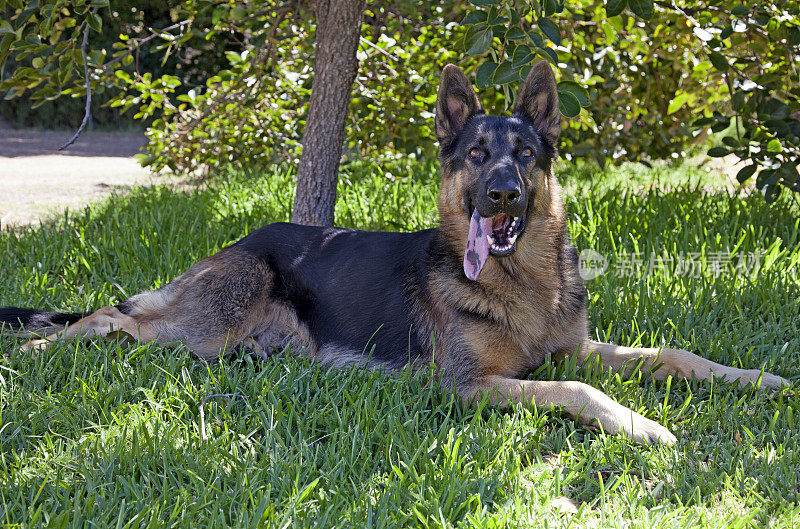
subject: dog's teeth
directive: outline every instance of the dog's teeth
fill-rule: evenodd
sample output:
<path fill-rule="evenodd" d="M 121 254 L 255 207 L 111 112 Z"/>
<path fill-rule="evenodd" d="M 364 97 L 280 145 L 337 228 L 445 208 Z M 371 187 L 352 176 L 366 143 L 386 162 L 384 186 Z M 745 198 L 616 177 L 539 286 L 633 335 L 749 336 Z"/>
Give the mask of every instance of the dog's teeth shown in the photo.
<path fill-rule="evenodd" d="M 487 234 L 487 240 L 491 247 L 492 246 L 495 244 L 495 241 L 492 235 L 491 234 Z"/>
<path fill-rule="evenodd" d="M 509 237 L 509 244 L 512 245 L 513 245 L 517 238 L 517 234 L 515 234 Z"/>

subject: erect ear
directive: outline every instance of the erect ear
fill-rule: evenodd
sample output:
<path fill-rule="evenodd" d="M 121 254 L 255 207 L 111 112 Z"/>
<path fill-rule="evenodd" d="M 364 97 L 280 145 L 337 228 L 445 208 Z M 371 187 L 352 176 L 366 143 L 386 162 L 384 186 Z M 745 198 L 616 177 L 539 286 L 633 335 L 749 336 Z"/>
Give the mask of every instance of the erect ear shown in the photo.
<path fill-rule="evenodd" d="M 470 117 L 484 111 L 470 82 L 462 70 L 455 65 L 449 63 L 443 69 L 437 98 L 435 124 L 436 136 L 442 146 L 449 144 L 459 133 Z"/>
<path fill-rule="evenodd" d="M 519 91 L 514 110 L 514 114 L 518 114 L 528 118 L 551 145 L 555 147 L 561 128 L 561 113 L 559 109 L 559 101 L 556 82 L 553 72 L 547 61 L 542 60 L 531 69 Z"/>

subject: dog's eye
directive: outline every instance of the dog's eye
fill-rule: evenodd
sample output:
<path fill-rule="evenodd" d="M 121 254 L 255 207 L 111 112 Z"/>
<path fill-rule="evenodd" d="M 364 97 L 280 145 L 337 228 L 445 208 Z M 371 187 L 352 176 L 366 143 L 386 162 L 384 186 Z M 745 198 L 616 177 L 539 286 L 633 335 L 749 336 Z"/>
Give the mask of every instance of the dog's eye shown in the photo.
<path fill-rule="evenodd" d="M 531 157 L 533 153 L 531 149 L 532 148 L 526 147 L 520 152 L 520 156 L 523 158 L 527 158 Z"/>
<path fill-rule="evenodd" d="M 472 148 L 469 152 L 469 157 L 473 159 L 477 159 L 480 158 L 481 154 L 481 150 L 478 148 Z"/>

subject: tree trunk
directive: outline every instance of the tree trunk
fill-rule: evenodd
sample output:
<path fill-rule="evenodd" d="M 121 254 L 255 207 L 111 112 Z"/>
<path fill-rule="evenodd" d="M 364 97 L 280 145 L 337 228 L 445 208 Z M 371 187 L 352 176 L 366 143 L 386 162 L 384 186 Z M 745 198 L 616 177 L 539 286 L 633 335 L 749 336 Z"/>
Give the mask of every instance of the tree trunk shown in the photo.
<path fill-rule="evenodd" d="M 344 127 L 358 64 L 356 56 L 365 4 L 365 0 L 316 0 L 314 7 L 317 19 L 314 70 L 308 114 L 302 141 L 303 149 L 298 168 L 298 180 L 292 216 L 292 222 L 314 225 L 331 226 L 333 222 L 338 170 L 344 139 Z"/>

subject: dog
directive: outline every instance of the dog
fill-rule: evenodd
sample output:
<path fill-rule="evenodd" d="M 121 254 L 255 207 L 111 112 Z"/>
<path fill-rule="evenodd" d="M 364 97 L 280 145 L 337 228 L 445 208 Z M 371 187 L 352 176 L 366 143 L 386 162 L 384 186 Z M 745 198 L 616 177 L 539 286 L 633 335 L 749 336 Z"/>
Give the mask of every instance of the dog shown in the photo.
<path fill-rule="evenodd" d="M 603 366 L 628 375 L 641 363 L 657 380 L 669 376 L 710 380 L 713 376 L 774 389 L 789 382 L 772 374 L 720 365 L 684 350 L 622 347 L 589 339 L 586 290 L 579 274 L 578 259 L 567 230 L 565 209 L 552 167 L 562 123 L 556 81 L 549 64 L 543 61 L 533 67 L 522 84 L 511 116 L 486 115 L 468 78 L 456 65 L 447 65 L 442 72 L 436 107 L 435 128 L 442 171 L 438 203 L 440 227 L 412 233 L 373 232 L 280 223 L 264 226 L 195 265 L 167 285 L 86 314 L 67 314 L 12 307 L 0 309 L 0 321 L 31 337 L 22 349 L 44 351 L 57 339 L 119 336 L 162 344 L 180 341 L 198 356 L 210 360 L 240 347 L 265 357 L 291 344 L 291 350 L 334 368 L 353 365 L 390 370 L 434 364 L 442 384 L 470 404 L 485 398 L 495 405 L 522 404 L 543 407 L 558 406 L 579 422 L 598 424 L 605 432 L 625 434 L 639 443 L 675 444 L 677 438 L 665 427 L 624 406 L 590 385 L 574 381 L 540 381 L 521 378 L 544 363 L 574 356 L 579 363 L 599 357 Z"/>

